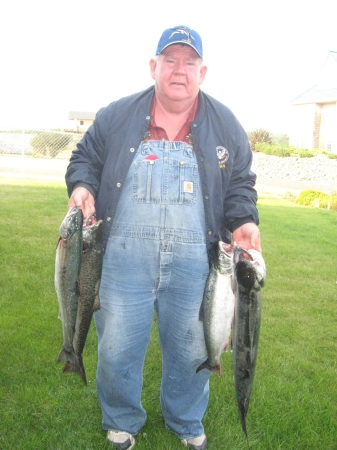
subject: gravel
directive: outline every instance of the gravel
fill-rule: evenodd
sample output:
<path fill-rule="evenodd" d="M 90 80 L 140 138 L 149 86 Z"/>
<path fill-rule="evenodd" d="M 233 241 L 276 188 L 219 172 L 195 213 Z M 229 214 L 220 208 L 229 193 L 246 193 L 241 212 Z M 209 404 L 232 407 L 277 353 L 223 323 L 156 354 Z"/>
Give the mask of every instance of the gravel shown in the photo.
<path fill-rule="evenodd" d="M 337 190 L 337 159 L 330 159 L 323 155 L 319 155 L 310 158 L 288 157 L 281 157 L 266 155 L 262 153 L 254 153 L 253 158 L 252 170 L 257 174 L 257 190 L 268 187 L 281 190 L 298 191 L 305 189 L 315 189 L 330 193 Z"/>

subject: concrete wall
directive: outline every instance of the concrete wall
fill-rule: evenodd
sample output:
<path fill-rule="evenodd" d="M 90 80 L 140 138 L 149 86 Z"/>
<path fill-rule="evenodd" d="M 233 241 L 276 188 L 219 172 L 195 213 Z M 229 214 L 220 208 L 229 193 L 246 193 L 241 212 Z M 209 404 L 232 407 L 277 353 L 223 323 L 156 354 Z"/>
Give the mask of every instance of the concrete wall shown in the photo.
<path fill-rule="evenodd" d="M 330 103 L 321 105 L 320 116 L 321 116 L 320 125 L 320 131 L 318 147 L 321 150 L 326 151 L 330 151 L 337 154 L 337 108 L 336 103 Z"/>
<path fill-rule="evenodd" d="M 314 131 L 314 124 L 318 122 L 318 116 L 316 108 L 314 104 L 306 104 L 302 105 L 296 105 L 292 107 L 291 128 L 289 136 L 289 145 L 299 148 L 305 148 L 311 150 L 313 149 Z"/>

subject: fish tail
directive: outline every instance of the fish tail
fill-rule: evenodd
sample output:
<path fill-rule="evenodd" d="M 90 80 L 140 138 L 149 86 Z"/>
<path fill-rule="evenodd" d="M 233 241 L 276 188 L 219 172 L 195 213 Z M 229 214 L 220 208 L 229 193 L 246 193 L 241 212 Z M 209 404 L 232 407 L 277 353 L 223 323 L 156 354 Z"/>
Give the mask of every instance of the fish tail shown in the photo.
<path fill-rule="evenodd" d="M 220 364 L 214 365 L 216 366 L 211 366 L 208 359 L 197 368 L 196 373 L 197 373 L 203 369 L 207 369 L 219 376 L 220 376 L 221 372 L 221 369 Z"/>
<path fill-rule="evenodd" d="M 73 348 L 73 346 L 70 351 L 67 351 L 63 346 L 60 352 L 56 361 L 58 363 L 63 363 L 61 362 L 69 363 L 74 365 L 78 365 L 78 359 Z"/>
<path fill-rule="evenodd" d="M 63 372 L 66 373 L 72 372 L 79 376 L 83 381 L 86 385 L 87 383 L 87 382 L 85 370 L 83 363 L 82 357 L 80 356 L 79 355 L 77 364 L 73 364 L 68 362 L 67 361 L 63 369 Z"/>
<path fill-rule="evenodd" d="M 242 429 L 246 438 L 248 445 L 248 449 L 249 447 L 248 435 L 246 423 L 246 418 L 244 414 L 241 414 L 241 423 Z"/>

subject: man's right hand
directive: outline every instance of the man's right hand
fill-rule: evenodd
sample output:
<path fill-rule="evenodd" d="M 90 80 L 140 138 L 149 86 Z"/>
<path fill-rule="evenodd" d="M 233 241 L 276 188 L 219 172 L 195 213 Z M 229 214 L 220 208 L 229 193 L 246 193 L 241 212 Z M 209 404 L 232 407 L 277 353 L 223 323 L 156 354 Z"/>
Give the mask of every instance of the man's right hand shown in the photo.
<path fill-rule="evenodd" d="M 82 187 L 78 187 L 73 191 L 68 203 L 68 210 L 75 206 L 82 210 L 83 214 L 83 218 L 85 219 L 89 216 L 95 212 L 95 200 L 93 196 L 86 188 Z"/>

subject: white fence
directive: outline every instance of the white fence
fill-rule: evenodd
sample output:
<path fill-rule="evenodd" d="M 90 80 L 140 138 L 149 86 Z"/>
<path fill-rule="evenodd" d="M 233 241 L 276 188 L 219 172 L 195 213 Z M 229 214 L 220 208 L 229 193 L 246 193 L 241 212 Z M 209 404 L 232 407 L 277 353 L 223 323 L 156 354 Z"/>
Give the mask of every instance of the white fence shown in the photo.
<path fill-rule="evenodd" d="M 82 134 L 55 131 L 37 130 L 19 130 L 0 130 L 0 176 L 50 179 L 63 180 L 68 163 L 72 150 L 76 148 L 77 142 L 82 138 Z"/>

